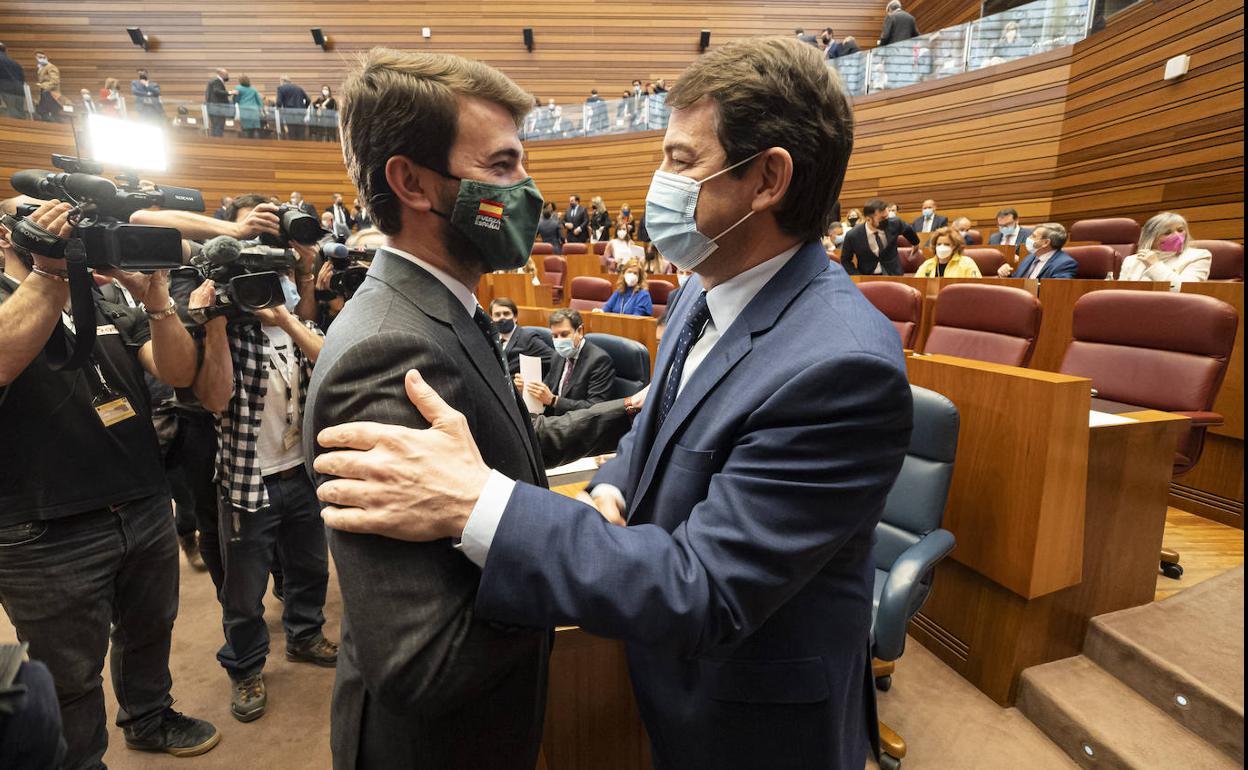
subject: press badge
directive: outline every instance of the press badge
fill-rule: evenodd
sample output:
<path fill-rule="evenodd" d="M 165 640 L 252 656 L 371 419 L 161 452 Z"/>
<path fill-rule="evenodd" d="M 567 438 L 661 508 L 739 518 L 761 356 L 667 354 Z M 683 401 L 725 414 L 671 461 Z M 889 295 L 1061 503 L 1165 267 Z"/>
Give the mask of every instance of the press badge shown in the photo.
<path fill-rule="evenodd" d="M 96 411 L 105 427 L 109 427 L 137 415 L 126 397 L 118 394 L 110 394 L 103 398 L 97 398 L 93 404 Z"/>

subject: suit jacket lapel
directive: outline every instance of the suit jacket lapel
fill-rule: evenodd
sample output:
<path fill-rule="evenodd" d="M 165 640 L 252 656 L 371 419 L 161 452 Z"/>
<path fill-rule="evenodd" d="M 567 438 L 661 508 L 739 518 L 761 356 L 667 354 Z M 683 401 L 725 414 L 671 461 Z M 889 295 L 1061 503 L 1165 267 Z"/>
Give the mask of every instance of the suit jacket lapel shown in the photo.
<path fill-rule="evenodd" d="M 1034 254 L 1031 254 L 1023 260 L 1023 262 L 1018 266 L 1017 271 L 1019 273 L 1019 277 L 1026 278 L 1031 269 L 1036 258 Z"/>
<path fill-rule="evenodd" d="M 636 454 L 631 468 L 642 468 L 629 505 L 629 518 L 636 511 L 653 481 L 659 460 L 673 436 L 724 377 L 751 351 L 753 336 L 771 328 L 788 305 L 818 274 L 829 269 L 829 261 L 820 241 L 804 244 L 790 260 L 757 294 L 728 329 L 723 332 L 711 351 L 688 380 L 656 435 L 654 431 L 655 414 L 649 414 L 643 427 L 645 431 L 634 449 L 645 447 L 644 465 L 638 464 Z M 666 351 L 661 347 L 656 369 L 665 378 L 670 364 L 671 346 Z M 691 304 L 683 301 L 679 320 L 681 325 Z M 701 291 L 700 280 L 693 287 L 695 291 Z M 671 328 L 681 329 L 674 321 Z"/>
<path fill-rule="evenodd" d="M 451 327 L 472 364 L 508 416 L 511 423 L 528 448 L 530 463 L 536 477 L 541 480 L 544 476 L 536 457 L 536 447 L 530 439 L 531 427 L 525 424 L 529 418 L 519 410 L 508 376 L 502 371 L 498 355 L 456 297 L 436 278 L 412 262 L 380 249 L 368 273 L 384 282 L 431 317 Z"/>

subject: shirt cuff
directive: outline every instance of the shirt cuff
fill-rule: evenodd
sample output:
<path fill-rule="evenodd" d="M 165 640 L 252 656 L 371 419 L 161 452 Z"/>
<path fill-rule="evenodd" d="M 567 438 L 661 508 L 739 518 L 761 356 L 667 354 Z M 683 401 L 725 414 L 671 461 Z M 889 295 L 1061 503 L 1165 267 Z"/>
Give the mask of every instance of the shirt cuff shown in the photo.
<path fill-rule="evenodd" d="M 601 483 L 594 486 L 590 493 L 591 498 L 596 499 L 603 497 L 608 497 L 614 500 L 622 513 L 626 510 L 626 501 L 622 492 L 619 488 L 611 484 L 605 483 Z"/>
<path fill-rule="evenodd" d="M 454 547 L 483 570 L 495 534 L 513 491 L 516 482 L 496 471 L 492 471 L 471 513 L 460 540 Z"/>

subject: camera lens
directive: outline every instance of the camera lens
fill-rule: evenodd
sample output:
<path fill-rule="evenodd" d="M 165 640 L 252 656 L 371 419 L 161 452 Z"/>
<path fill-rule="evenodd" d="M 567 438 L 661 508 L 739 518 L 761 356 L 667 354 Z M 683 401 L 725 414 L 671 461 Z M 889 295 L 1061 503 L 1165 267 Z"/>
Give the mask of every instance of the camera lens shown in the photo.
<path fill-rule="evenodd" d="M 283 213 L 281 218 L 283 231 L 288 235 L 290 240 L 306 245 L 312 245 L 318 243 L 323 233 L 317 219 L 301 211 L 295 210 L 288 210 Z"/>
<path fill-rule="evenodd" d="M 259 309 L 276 306 L 284 301 L 284 295 L 279 278 L 275 272 L 240 275 L 230 280 L 230 296 L 232 301 L 242 309 L 249 312 Z"/>

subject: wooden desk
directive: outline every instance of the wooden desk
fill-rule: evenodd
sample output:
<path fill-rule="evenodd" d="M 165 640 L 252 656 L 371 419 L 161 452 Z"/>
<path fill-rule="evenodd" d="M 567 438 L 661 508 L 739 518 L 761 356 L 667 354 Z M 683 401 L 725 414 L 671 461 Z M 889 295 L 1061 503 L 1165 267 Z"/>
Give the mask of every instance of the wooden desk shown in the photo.
<path fill-rule="evenodd" d="M 559 627 L 556 631 L 550 663 L 549 686 L 542 749 L 548 770 L 647 770 L 651 767 L 649 742 L 636 705 L 628 675 L 623 643 L 598 637 L 575 627 Z M 585 488 L 585 482 L 553 488 L 572 497 Z"/>
<path fill-rule="evenodd" d="M 649 317 L 593 312 L 580 312 L 587 332 L 610 334 L 637 341 L 646 346 L 650 354 L 650 362 L 652 371 L 657 354 L 658 341 L 657 334 L 657 319 Z M 547 326 L 550 314 L 556 309 L 551 307 L 536 307 L 520 306 L 518 323 L 527 326 Z"/>
<path fill-rule="evenodd" d="M 552 306 L 552 287 L 548 285 L 533 285 L 531 276 L 521 273 L 488 273 L 483 275 L 478 285 L 477 294 L 478 301 L 487 311 L 491 302 L 498 297 L 508 297 L 518 305 L 539 306 Z"/>
<path fill-rule="evenodd" d="M 936 655 L 1003 706 L 1013 703 L 1020 673 L 1027 667 L 1079 653 L 1090 617 L 1152 601 L 1166 511 L 1168 483 L 1176 439 L 1188 420 L 1165 413 L 1148 411 L 1125 414 L 1135 422 L 1089 429 L 1090 385 L 1086 379 L 939 356 L 909 358 L 910 382 L 943 393 L 957 405 L 962 416 L 957 461 L 944 524 L 958 540 L 954 553 L 937 568 L 932 596 L 911 625 L 911 634 Z"/>

